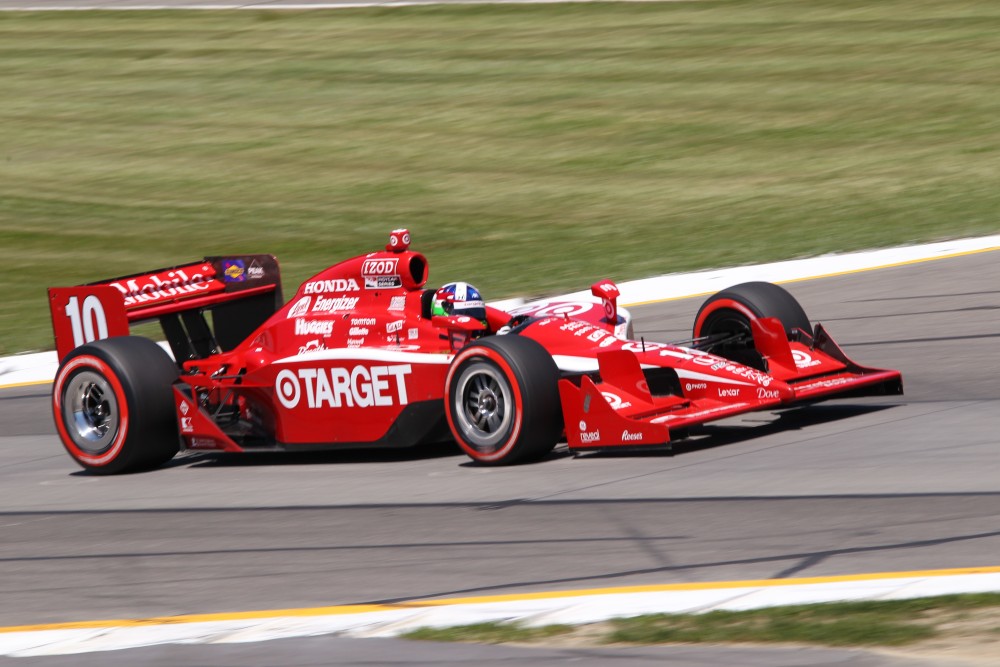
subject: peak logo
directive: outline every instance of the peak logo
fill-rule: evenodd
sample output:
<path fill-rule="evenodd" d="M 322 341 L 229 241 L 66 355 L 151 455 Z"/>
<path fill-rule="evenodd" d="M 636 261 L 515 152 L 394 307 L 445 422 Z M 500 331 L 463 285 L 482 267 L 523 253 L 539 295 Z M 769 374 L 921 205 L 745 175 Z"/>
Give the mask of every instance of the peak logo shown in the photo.
<path fill-rule="evenodd" d="M 264 278 L 265 274 L 264 269 L 255 259 L 248 268 L 247 266 L 247 275 L 250 280 L 258 280 Z"/>

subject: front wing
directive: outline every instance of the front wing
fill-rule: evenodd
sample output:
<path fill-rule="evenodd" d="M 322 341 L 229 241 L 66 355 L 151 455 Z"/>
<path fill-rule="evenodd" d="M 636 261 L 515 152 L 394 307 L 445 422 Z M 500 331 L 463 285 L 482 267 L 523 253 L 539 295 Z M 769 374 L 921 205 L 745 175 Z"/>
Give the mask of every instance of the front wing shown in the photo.
<path fill-rule="evenodd" d="M 559 386 L 568 446 L 572 450 L 670 449 L 672 440 L 686 437 L 690 427 L 754 411 L 792 407 L 828 399 L 865 396 L 898 395 L 903 393 L 902 378 L 898 371 L 864 367 L 852 361 L 819 324 L 812 335 L 803 333 L 799 340 L 788 341 L 780 322 L 771 318 L 753 322 L 755 343 L 768 365 L 769 374 L 762 374 L 758 385 L 738 392 L 732 389 L 714 388 L 710 376 L 704 373 L 692 373 L 682 367 L 671 368 L 678 378 L 673 393 L 655 393 L 650 391 L 649 365 L 644 367 L 635 353 L 622 350 L 597 353 L 599 372 L 596 380 L 588 375 L 560 380 Z M 713 364 L 703 370 L 724 370 L 733 365 L 713 355 L 688 354 L 696 363 Z M 684 379 L 692 377 L 698 378 L 693 383 Z"/>

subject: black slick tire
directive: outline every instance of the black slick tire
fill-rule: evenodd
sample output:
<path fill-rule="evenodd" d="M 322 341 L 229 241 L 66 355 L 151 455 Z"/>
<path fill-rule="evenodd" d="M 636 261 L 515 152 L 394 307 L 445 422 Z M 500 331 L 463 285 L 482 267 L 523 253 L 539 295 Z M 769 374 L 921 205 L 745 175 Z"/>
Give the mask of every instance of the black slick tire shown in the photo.
<path fill-rule="evenodd" d="M 708 351 L 752 367 L 762 368 L 763 360 L 753 347 L 751 320 L 763 318 L 777 318 L 782 324 L 788 337 L 793 337 L 797 328 L 809 333 L 811 329 L 809 318 L 797 300 L 785 289 L 775 284 L 764 282 L 747 282 L 725 289 L 708 298 L 701 306 L 696 316 L 693 334 L 694 338 L 725 336 L 737 336 L 736 340 L 704 348 Z"/>
<path fill-rule="evenodd" d="M 538 460 L 550 452 L 562 434 L 563 424 L 558 387 L 559 371 L 553 359 L 537 341 L 515 335 L 484 338 L 469 345 L 457 352 L 447 374 L 445 402 L 446 416 L 453 435 L 462 449 L 476 462 L 485 465 L 507 465 Z"/>
<path fill-rule="evenodd" d="M 160 466 L 172 458 L 179 450 L 179 437 L 171 386 L 178 378 L 178 367 L 157 344 L 146 338 L 127 336 L 105 339 L 86 344 L 73 350 L 61 364 L 53 384 L 53 413 L 58 433 L 65 448 L 78 464 L 96 474 L 108 475 L 148 469 Z"/>

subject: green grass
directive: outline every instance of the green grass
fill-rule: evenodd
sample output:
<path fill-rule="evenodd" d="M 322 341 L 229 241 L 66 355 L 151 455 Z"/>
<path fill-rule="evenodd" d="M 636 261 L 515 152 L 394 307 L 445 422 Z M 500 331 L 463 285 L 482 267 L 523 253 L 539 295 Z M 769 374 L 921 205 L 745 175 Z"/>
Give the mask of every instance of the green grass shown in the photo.
<path fill-rule="evenodd" d="M 0 14 L 0 334 L 0 354 L 52 347 L 44 288 L 95 280 L 227 252 L 277 253 L 289 288 L 339 258 L 381 247 L 390 229 L 406 225 L 431 261 L 431 282 L 470 279 L 491 298 L 579 289 L 606 275 L 621 280 L 678 271 L 997 232 L 1000 203 L 1000 49 L 1000 4 L 992 0 L 752 0 L 725 2 L 437 7 L 288 12 L 88 12 Z"/>
<path fill-rule="evenodd" d="M 660 614 L 613 620 L 609 631 L 603 635 L 589 638 L 591 642 L 625 644 L 706 643 L 799 643 L 830 646 L 902 646 L 939 636 L 945 624 L 966 619 L 977 611 L 1000 609 L 1000 594 L 971 594 L 897 601 L 854 602 L 778 607 L 738 612 L 716 611 L 703 614 Z M 406 634 L 405 639 L 486 643 L 537 643 L 549 638 L 571 635 L 575 629 L 571 626 L 550 626 L 531 628 L 518 625 L 495 623 L 435 629 L 425 628 Z"/>
<path fill-rule="evenodd" d="M 529 627 L 512 623 L 482 623 L 446 628 L 421 628 L 408 633 L 403 637 L 413 640 L 498 644 L 503 643 L 527 643 L 540 642 L 550 638 L 565 635 L 573 631 L 573 626 L 563 625 L 553 625 L 538 627 Z"/>

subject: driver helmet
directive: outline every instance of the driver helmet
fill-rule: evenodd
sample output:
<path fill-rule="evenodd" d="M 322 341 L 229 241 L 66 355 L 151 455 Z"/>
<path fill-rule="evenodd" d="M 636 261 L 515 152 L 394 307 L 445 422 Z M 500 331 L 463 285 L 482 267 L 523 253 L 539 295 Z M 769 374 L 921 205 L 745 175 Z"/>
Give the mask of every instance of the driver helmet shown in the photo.
<path fill-rule="evenodd" d="M 431 311 L 434 316 L 467 316 L 480 321 L 486 322 L 486 309 L 480 293 L 474 286 L 464 282 L 453 282 L 444 285 L 435 292 Z"/>

